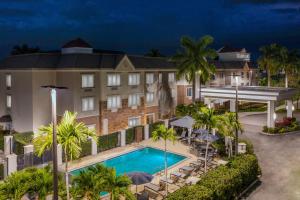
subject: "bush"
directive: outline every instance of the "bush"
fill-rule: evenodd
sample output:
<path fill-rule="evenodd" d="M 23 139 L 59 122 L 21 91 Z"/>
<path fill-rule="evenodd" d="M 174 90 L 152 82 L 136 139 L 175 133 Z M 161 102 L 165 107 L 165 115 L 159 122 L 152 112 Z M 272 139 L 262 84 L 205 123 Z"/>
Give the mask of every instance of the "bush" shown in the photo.
<path fill-rule="evenodd" d="M 266 126 L 263 127 L 263 132 L 271 134 L 283 134 L 283 133 L 295 131 L 300 130 L 300 126 L 298 122 L 293 118 L 285 118 L 282 122 L 278 122 L 275 124 L 275 128 L 269 128 Z"/>
<path fill-rule="evenodd" d="M 114 132 L 116 133 L 112 133 L 107 135 L 99 136 L 98 139 L 98 147 L 97 151 L 99 152 L 111 149 L 119 146 L 119 132 Z"/>
<path fill-rule="evenodd" d="M 175 200 L 202 199 L 217 200 L 221 200 L 236 199 L 241 192 L 249 186 L 252 182 L 256 180 L 258 175 L 260 175 L 260 170 L 257 159 L 255 155 L 248 154 L 245 154 L 234 157 L 226 166 L 220 166 L 214 170 L 209 172 L 194 186 L 186 186 L 180 189 L 174 193 L 167 197 L 167 199 Z"/>
<path fill-rule="evenodd" d="M 82 150 L 80 155 L 79 158 L 85 157 L 86 156 L 91 155 L 91 149 L 92 151 L 91 146 L 91 141 L 90 139 L 88 140 L 84 143 L 81 145 Z"/>
<path fill-rule="evenodd" d="M 22 133 L 17 133 L 13 134 L 14 140 L 14 153 L 18 155 L 24 154 L 24 146 L 25 146 L 32 143 L 34 133 L 32 132 L 26 132 Z"/>
<path fill-rule="evenodd" d="M 163 122 L 161 121 L 159 121 L 152 124 L 149 124 L 149 138 L 153 137 L 152 136 L 152 132 L 156 129 L 157 126 L 163 124 Z"/>
<path fill-rule="evenodd" d="M 3 180 L 4 178 L 4 164 L 2 163 L 0 163 L 0 180 Z"/>
<path fill-rule="evenodd" d="M 130 128 L 126 130 L 126 144 L 130 144 L 134 142 L 135 140 L 135 129 L 134 128 Z"/>

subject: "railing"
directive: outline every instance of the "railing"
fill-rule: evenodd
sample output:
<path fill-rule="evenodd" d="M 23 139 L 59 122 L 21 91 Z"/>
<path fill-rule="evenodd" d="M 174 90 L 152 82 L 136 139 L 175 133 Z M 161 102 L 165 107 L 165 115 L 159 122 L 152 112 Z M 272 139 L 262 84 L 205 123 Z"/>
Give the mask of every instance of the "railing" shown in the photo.
<path fill-rule="evenodd" d="M 37 156 L 36 154 L 32 152 L 30 153 L 17 155 L 17 170 L 21 170 L 25 168 L 35 166 L 50 163 L 48 162 L 52 161 L 52 150 L 46 150 L 41 157 Z"/>

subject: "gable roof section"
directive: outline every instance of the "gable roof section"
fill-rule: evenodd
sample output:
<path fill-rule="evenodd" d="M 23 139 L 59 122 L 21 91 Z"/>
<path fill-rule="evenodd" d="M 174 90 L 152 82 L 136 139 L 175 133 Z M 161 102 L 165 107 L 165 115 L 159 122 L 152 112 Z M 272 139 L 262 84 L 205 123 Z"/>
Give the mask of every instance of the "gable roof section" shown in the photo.
<path fill-rule="evenodd" d="M 80 38 L 77 38 L 68 42 L 64 45 L 63 44 L 62 48 L 68 48 L 77 47 L 88 48 L 92 48 L 90 44 L 87 43 L 87 42 Z"/>
<path fill-rule="evenodd" d="M 223 53 L 236 52 L 240 52 L 245 48 L 238 48 L 227 45 L 224 46 L 218 50 L 218 53 Z"/>

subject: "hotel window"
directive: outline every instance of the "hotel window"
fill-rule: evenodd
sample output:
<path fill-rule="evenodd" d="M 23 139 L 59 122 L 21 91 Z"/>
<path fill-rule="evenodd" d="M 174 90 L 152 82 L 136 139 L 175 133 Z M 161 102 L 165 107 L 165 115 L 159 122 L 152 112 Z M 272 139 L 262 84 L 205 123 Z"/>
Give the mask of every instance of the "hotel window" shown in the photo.
<path fill-rule="evenodd" d="M 81 75 L 82 81 L 82 88 L 93 88 L 94 86 L 94 74 L 83 74 Z"/>
<path fill-rule="evenodd" d="M 152 73 L 146 73 L 146 84 L 153 84 L 154 82 L 154 74 Z"/>
<path fill-rule="evenodd" d="M 241 78 L 244 78 L 244 72 L 241 72 Z"/>
<path fill-rule="evenodd" d="M 94 110 L 94 97 L 84 97 L 86 98 L 82 98 L 82 111 L 90 111 Z"/>
<path fill-rule="evenodd" d="M 107 108 L 110 109 L 120 108 L 121 106 L 121 97 L 117 95 L 115 96 L 111 96 L 107 97 Z"/>
<path fill-rule="evenodd" d="M 6 88 L 9 89 L 11 88 L 11 74 L 6 74 Z"/>
<path fill-rule="evenodd" d="M 192 87 L 188 87 L 187 89 L 186 87 L 186 96 L 188 97 L 192 97 L 193 92 Z"/>
<path fill-rule="evenodd" d="M 133 118 L 129 118 L 128 121 L 128 126 L 131 127 L 137 126 L 140 125 L 140 117 L 131 117 Z"/>
<path fill-rule="evenodd" d="M 133 95 L 129 95 L 128 100 L 128 105 L 129 107 L 134 106 L 138 106 L 140 103 L 140 98 L 139 94 L 131 94 Z"/>
<path fill-rule="evenodd" d="M 129 74 L 128 77 L 128 85 L 139 85 L 140 83 L 140 74 L 138 73 L 131 73 L 133 74 Z"/>
<path fill-rule="evenodd" d="M 146 102 L 148 103 L 152 103 L 154 100 L 154 93 L 152 92 L 148 92 L 146 95 Z"/>
<path fill-rule="evenodd" d="M 154 122 L 154 118 L 155 114 L 153 113 L 149 114 L 146 114 L 146 123 L 149 124 L 153 124 Z"/>
<path fill-rule="evenodd" d="M 159 73 L 159 83 L 162 83 L 162 73 Z"/>
<path fill-rule="evenodd" d="M 11 95 L 7 95 L 6 98 L 6 106 L 7 108 L 11 108 L 12 104 L 12 100 Z"/>
<path fill-rule="evenodd" d="M 120 81 L 120 74 L 108 74 L 107 77 L 107 85 L 110 86 L 120 86 L 121 82 Z"/>
<path fill-rule="evenodd" d="M 168 73 L 168 82 L 171 83 L 175 82 L 175 73 Z"/>

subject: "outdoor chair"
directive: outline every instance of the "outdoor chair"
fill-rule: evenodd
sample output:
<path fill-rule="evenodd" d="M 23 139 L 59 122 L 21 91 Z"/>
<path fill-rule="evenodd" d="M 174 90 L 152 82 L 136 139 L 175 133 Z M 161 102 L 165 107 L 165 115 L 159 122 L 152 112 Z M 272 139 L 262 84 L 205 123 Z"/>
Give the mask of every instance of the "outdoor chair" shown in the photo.
<path fill-rule="evenodd" d="M 184 179 L 188 177 L 188 174 L 183 173 L 178 171 L 174 171 L 176 172 L 172 172 L 170 175 L 170 178 L 175 177 L 179 177 L 179 179 Z"/>
<path fill-rule="evenodd" d="M 152 183 L 147 183 L 146 185 L 145 183 L 144 189 L 148 194 L 150 198 L 156 199 L 159 196 L 165 197 L 166 196 L 166 192 L 164 191 L 165 189 L 165 184 L 161 184 L 157 185 Z"/>
<path fill-rule="evenodd" d="M 190 175 L 194 170 L 194 168 L 190 166 L 184 166 L 180 168 L 179 167 L 179 172 L 186 173 L 184 174 Z"/>
<path fill-rule="evenodd" d="M 142 191 L 142 193 L 137 193 L 137 200 L 149 200 L 149 195 L 146 191 Z"/>

